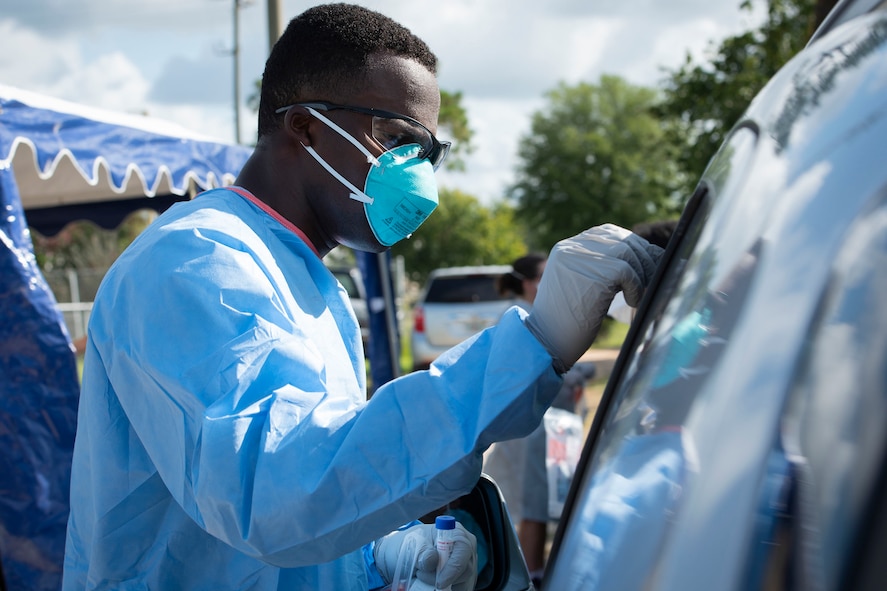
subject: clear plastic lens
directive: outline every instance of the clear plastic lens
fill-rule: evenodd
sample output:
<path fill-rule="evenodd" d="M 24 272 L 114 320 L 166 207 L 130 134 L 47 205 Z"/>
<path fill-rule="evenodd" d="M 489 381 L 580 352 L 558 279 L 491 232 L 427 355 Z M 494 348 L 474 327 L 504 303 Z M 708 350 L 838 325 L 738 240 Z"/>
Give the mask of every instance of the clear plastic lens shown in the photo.
<path fill-rule="evenodd" d="M 400 119 L 386 118 L 375 116 L 373 120 L 373 137 L 381 146 L 387 150 L 400 146 L 411 144 L 417 144 L 421 147 L 420 158 L 429 153 L 434 145 L 429 132 L 422 127 L 406 120 Z"/>
<path fill-rule="evenodd" d="M 432 164 L 435 170 L 443 163 L 447 156 L 449 152 L 451 147 L 451 142 L 445 141 L 440 143 L 440 148 L 438 152 L 432 159 Z"/>
<path fill-rule="evenodd" d="M 451 146 L 450 142 L 441 142 L 437 145 L 430 131 L 417 123 L 402 119 L 373 116 L 373 137 L 384 149 L 390 150 L 400 146 L 414 144 L 420 146 L 420 151 L 417 155 L 418 158 L 429 158 L 435 170 L 442 164 L 448 154 Z"/>
<path fill-rule="evenodd" d="M 372 115 L 372 136 L 386 151 L 405 145 L 418 145 L 420 150 L 416 157 L 429 159 L 435 171 L 441 165 L 450 151 L 451 143 L 447 141 L 439 142 L 434 136 L 431 131 L 418 122 L 406 116 L 377 109 L 353 106 L 339 105 L 323 102 L 308 102 L 296 104 L 311 109 L 326 111 L 339 109 Z M 276 113 L 282 113 L 288 110 L 292 105 L 276 109 Z M 335 125 L 328 121 L 327 125 Z M 321 117 L 315 112 L 315 116 Z"/>

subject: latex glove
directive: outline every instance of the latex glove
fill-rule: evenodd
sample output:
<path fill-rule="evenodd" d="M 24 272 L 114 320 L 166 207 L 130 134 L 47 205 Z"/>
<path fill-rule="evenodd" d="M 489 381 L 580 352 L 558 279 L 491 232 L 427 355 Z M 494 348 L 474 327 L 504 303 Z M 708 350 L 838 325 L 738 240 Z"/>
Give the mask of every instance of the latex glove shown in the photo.
<path fill-rule="evenodd" d="M 388 534 L 376 542 L 374 550 L 376 565 L 385 582 L 389 584 L 393 582 L 399 559 L 403 565 L 404 559 L 400 549 L 406 544 L 417 544 L 413 549 L 416 555 L 415 566 L 415 575 L 421 584 L 411 585 L 411 589 L 435 588 L 445 589 L 451 586 L 453 591 L 474 591 L 477 575 L 477 542 L 475 536 L 457 522 L 452 553 L 441 571 L 437 573 L 438 556 L 435 544 L 435 527 L 430 524 L 422 524 Z"/>
<path fill-rule="evenodd" d="M 613 224 L 604 224 L 587 230 L 571 238 L 558 242 L 549 255 L 532 308 L 525 322 L 528 328 L 554 358 L 556 369 L 562 372 L 570 368 L 587 350 L 594 340 L 614 296 L 622 290 L 627 304 L 636 308 L 655 271 L 663 250 L 629 231 Z"/>

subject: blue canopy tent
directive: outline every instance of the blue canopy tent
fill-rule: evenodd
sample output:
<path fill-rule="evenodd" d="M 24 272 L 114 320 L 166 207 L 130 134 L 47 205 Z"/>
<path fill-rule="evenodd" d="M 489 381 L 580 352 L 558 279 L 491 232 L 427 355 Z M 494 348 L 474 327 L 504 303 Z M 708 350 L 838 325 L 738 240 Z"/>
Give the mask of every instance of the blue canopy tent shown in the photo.
<path fill-rule="evenodd" d="M 68 509 L 69 480 L 79 394 L 75 353 L 56 301 L 36 263 L 29 228 L 49 237 L 74 220 L 88 220 L 108 229 L 116 228 L 127 215 L 145 207 L 160 212 L 207 189 L 232 183 L 251 151 L 247 148 L 220 143 L 165 121 L 95 109 L 0 85 L 0 280 L 0 476 L 0 590 L 50 591 L 59 589 Z M 374 388 L 398 375 L 398 335 L 389 254 L 357 253 L 365 281 L 371 321 L 370 363 Z"/>
<path fill-rule="evenodd" d="M 56 302 L 36 264 L 28 227 L 52 236 L 71 220 L 87 219 L 109 229 L 117 226 L 127 214 L 147 206 L 160 211 L 203 190 L 232 182 L 250 153 L 247 148 L 223 144 L 197 135 L 166 122 L 91 109 L 0 85 L 0 277 L 0 549 L 0 589 L 38 591 L 59 589 L 67 518 L 70 469 L 79 392 L 74 349 Z"/>

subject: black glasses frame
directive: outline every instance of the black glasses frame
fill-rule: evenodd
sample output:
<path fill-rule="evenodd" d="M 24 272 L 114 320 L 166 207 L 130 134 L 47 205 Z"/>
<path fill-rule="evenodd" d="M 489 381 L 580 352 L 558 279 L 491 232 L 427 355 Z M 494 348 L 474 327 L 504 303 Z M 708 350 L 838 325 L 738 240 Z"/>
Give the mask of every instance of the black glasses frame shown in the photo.
<path fill-rule="evenodd" d="M 276 109 L 276 113 L 284 112 L 293 106 L 299 106 L 306 107 L 321 111 L 344 110 L 383 118 L 404 120 L 419 126 L 427 132 L 432 142 L 432 147 L 427 149 L 423 146 L 418 155 L 419 158 L 427 158 L 435 170 L 443 163 L 451 147 L 451 141 L 439 141 L 435 136 L 425 125 L 413 118 L 402 114 L 379 109 L 336 104 L 323 101 L 313 101 L 297 103 Z"/>

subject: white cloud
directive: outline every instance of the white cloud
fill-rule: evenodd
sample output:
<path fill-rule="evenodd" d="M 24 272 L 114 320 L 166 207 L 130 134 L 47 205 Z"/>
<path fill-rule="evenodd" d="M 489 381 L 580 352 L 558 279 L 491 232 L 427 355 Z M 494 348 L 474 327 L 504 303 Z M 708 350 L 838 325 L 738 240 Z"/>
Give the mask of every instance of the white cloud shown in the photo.
<path fill-rule="evenodd" d="M 100 55 L 93 61 L 84 61 L 79 45 L 75 41 L 65 38 L 58 42 L 6 20 L 0 23 L 0 37 L 5 45 L 16 50 L 0 52 L 5 56 L 0 63 L 0 78 L 7 84 L 88 105 L 117 111 L 132 112 L 140 110 L 149 85 L 141 73 L 140 69 L 120 51 L 112 51 Z"/>
<path fill-rule="evenodd" d="M 197 130 L 209 137 L 225 142 L 233 142 L 234 135 L 233 124 L 232 106 L 174 105 L 163 103 L 149 103 L 146 110 L 150 116 L 165 120 L 174 121 L 189 129 Z M 243 143 L 251 143 L 255 139 L 254 124 L 249 114 L 242 112 L 241 116 L 242 138 Z"/>
<path fill-rule="evenodd" d="M 128 112 L 137 112 L 142 110 L 150 83 L 143 77 L 139 68 L 120 52 L 105 54 L 58 79 L 56 83 L 50 86 L 50 94 L 61 96 L 72 96 L 74 101 L 107 109 Z"/>
<path fill-rule="evenodd" d="M 513 174 L 517 164 L 517 150 L 520 138 L 529 132 L 530 114 L 543 106 L 540 99 L 530 99 L 522 101 L 508 101 L 497 99 L 468 99 L 464 102 L 475 136 L 472 142 L 476 150 L 465 158 L 469 166 L 467 172 L 441 172 L 439 180 L 441 186 L 459 189 L 469 194 L 477 196 L 482 202 L 489 203 L 503 198 L 505 190 L 513 181 Z"/>
<path fill-rule="evenodd" d="M 0 19 L 0 74 L 0 80 L 9 85 L 21 86 L 27 89 L 43 87 L 67 72 L 78 67 L 80 51 L 77 43 L 72 40 L 53 41 L 44 37 L 32 30 L 18 25 L 11 19 Z"/>
<path fill-rule="evenodd" d="M 23 0 L 4 3 L 4 16 L 33 29 L 43 30 L 55 36 L 63 35 L 80 37 L 85 34 L 91 34 L 109 26 L 124 28 L 177 30 L 179 34 L 230 22 L 230 10 L 225 9 L 233 6 L 230 0 Z"/>
<path fill-rule="evenodd" d="M 171 104 L 218 104 L 223 102 L 233 104 L 233 74 L 229 73 L 229 68 L 220 68 L 220 64 L 210 56 L 185 57 L 180 55 L 174 55 L 165 62 L 164 66 L 151 91 L 150 98 L 154 101 Z"/>
<path fill-rule="evenodd" d="M 560 83 L 596 82 L 603 73 L 623 76 L 634 84 L 655 85 L 662 77 L 661 66 L 675 67 L 687 52 L 700 57 L 711 41 L 750 28 L 751 19 L 739 11 L 739 0 L 630 0 L 591 2 L 584 0 L 450 0 L 435 5 L 397 0 L 370 0 L 362 3 L 399 21 L 425 40 L 440 59 L 440 84 L 445 90 L 462 92 L 477 150 L 469 156 L 467 172 L 443 174 L 441 181 L 489 201 L 500 198 L 514 176 L 518 138 L 528 129 L 530 114 L 543 105 L 543 94 Z M 225 141 L 233 141 L 233 61 L 224 52 L 232 47 L 232 0 L 31 0 L 5 7 L 0 23 L 0 79 L 6 84 L 97 107 L 152 114 Z M 255 80 L 260 79 L 268 49 L 266 4 L 257 0 L 240 8 L 241 131 L 245 142 L 254 139 L 255 116 L 243 106 Z M 283 23 L 315 3 L 304 0 L 283 0 Z"/>

